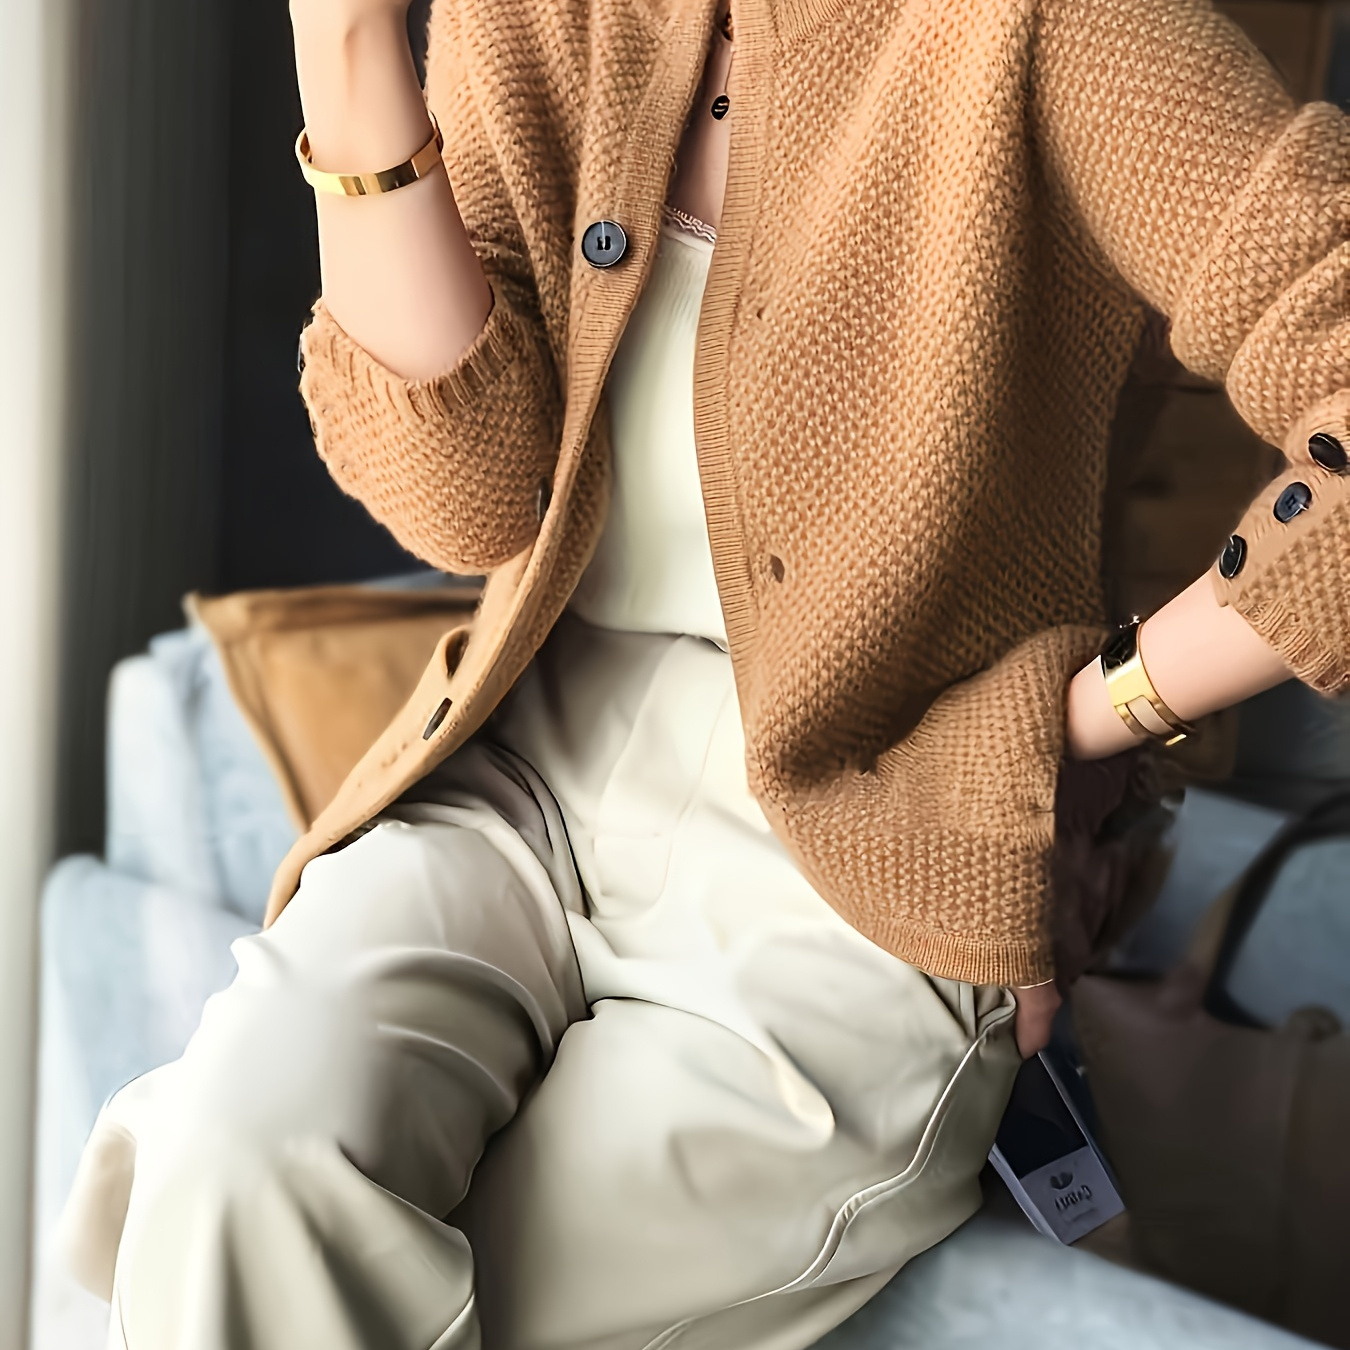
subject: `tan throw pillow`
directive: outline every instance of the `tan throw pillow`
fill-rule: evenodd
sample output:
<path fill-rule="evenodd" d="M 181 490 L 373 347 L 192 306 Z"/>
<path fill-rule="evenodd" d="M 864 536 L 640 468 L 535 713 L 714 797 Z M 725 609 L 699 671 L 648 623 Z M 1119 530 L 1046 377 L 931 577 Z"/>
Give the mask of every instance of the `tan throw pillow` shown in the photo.
<path fill-rule="evenodd" d="M 408 590 L 358 586 L 329 586 L 244 592 L 211 598 L 192 593 L 184 602 L 189 617 L 202 624 L 213 639 L 235 699 L 278 780 L 289 811 L 299 830 L 307 829 L 352 768 L 410 696 L 443 633 L 473 618 L 482 584 L 474 579 L 451 579 L 442 587 Z"/>

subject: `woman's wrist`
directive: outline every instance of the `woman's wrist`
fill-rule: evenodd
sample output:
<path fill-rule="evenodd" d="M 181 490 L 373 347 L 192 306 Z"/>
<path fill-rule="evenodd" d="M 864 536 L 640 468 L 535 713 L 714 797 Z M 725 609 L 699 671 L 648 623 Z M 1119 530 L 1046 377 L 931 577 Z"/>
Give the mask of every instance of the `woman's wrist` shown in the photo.
<path fill-rule="evenodd" d="M 1205 575 L 1153 615 L 1140 630 L 1140 650 L 1156 689 L 1178 716 L 1190 721 L 1235 704 L 1289 678 L 1290 673 L 1282 658 L 1257 634 L 1234 607 L 1218 604 L 1209 575 Z"/>
<path fill-rule="evenodd" d="M 1178 718 L 1188 722 L 1233 705 L 1290 677 L 1283 661 L 1231 606 L 1219 606 L 1207 574 L 1153 615 L 1138 629 L 1139 652 L 1156 693 Z M 1095 660 L 1069 682 L 1066 749 L 1073 758 L 1100 759 L 1138 744 L 1138 739 L 1113 708 L 1099 661 Z"/>

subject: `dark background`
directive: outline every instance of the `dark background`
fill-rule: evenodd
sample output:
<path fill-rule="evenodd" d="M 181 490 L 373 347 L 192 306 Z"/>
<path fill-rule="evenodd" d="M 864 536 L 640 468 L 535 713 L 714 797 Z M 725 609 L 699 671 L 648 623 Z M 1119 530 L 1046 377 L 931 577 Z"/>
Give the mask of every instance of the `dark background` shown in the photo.
<path fill-rule="evenodd" d="M 104 829 L 104 745 L 107 680 L 115 661 L 141 650 L 154 634 L 182 626 L 184 594 L 367 579 L 421 567 L 331 481 L 314 451 L 308 420 L 297 392 L 296 349 L 299 332 L 320 289 L 313 199 L 294 162 L 293 145 L 301 125 L 288 9 L 283 0 L 82 0 L 75 22 L 78 154 L 74 182 L 74 258 L 72 449 L 65 560 L 57 841 L 59 852 L 101 852 Z M 420 57 L 430 0 L 414 0 L 409 25 Z"/>
<path fill-rule="evenodd" d="M 215 586 L 227 590 L 361 579 L 421 567 L 359 505 L 336 489 L 313 449 L 308 419 L 296 392 L 295 352 L 298 333 L 320 288 L 312 192 L 297 172 L 292 145 L 302 119 L 292 56 L 290 20 L 283 4 L 242 0 L 233 7 L 230 181 L 241 186 L 229 203 L 228 292 L 225 355 L 224 447 L 219 557 Z M 420 69 L 429 0 L 419 0 L 410 13 L 410 29 Z"/>

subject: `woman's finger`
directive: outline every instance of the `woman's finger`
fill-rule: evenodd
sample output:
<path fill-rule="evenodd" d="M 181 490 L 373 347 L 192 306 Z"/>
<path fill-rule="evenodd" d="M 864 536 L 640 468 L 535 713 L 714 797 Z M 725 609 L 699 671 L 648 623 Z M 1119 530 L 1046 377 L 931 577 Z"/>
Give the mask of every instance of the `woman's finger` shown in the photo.
<path fill-rule="evenodd" d="M 1054 1018 L 1063 1001 L 1054 983 L 1012 989 L 1016 1001 L 1015 1030 L 1018 1049 L 1024 1060 L 1035 1054 L 1049 1043 Z"/>

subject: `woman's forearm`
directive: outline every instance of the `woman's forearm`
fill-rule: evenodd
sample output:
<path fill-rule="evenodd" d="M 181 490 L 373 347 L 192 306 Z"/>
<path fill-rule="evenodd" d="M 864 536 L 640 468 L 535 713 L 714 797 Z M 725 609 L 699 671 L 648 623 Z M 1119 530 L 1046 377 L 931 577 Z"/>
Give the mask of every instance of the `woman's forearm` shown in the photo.
<path fill-rule="evenodd" d="M 482 267 L 465 230 L 443 166 L 426 178 L 388 194 L 351 198 L 315 193 L 324 302 L 339 325 L 380 363 L 405 379 L 429 379 L 451 368 L 483 328 L 492 298 Z M 375 6 L 351 15 L 340 4 L 294 0 L 291 7 L 300 93 L 314 165 L 327 171 L 366 172 L 387 168 L 410 157 L 429 137 L 429 121 L 410 48 L 403 11 L 397 6 Z"/>
<path fill-rule="evenodd" d="M 1282 660 L 1231 606 L 1220 606 L 1214 596 L 1210 576 L 1204 575 L 1140 626 L 1139 649 L 1150 678 L 1160 698 L 1182 719 L 1189 721 L 1233 705 L 1290 677 Z M 1138 743 L 1112 707 L 1098 662 L 1093 661 L 1071 681 L 1068 705 L 1068 752 L 1078 759 L 1102 758 Z"/>

